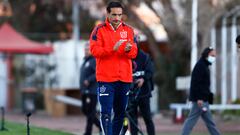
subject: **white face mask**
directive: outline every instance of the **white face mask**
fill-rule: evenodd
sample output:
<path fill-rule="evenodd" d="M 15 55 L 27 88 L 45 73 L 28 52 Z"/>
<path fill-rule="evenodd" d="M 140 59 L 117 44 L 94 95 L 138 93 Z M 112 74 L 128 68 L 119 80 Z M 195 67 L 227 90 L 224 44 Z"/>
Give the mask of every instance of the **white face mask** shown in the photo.
<path fill-rule="evenodd" d="M 208 56 L 207 59 L 209 63 L 211 63 L 215 62 L 216 58 L 217 57 L 212 56 Z"/>

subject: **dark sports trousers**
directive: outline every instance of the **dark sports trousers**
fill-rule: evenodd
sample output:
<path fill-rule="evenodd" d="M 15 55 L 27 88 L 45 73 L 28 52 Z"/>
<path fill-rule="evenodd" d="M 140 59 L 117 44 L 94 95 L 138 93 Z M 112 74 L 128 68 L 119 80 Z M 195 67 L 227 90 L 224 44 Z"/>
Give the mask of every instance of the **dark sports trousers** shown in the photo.
<path fill-rule="evenodd" d="M 100 105 L 100 121 L 102 129 L 104 133 L 104 135 L 119 135 L 121 130 L 123 126 L 123 121 L 128 100 L 128 96 L 127 94 L 130 88 L 131 83 L 127 83 L 119 81 L 115 82 L 110 82 L 112 83 L 106 82 L 98 82 L 98 98 Z M 114 114 L 113 120 L 112 117 L 112 110 Z"/>
<path fill-rule="evenodd" d="M 84 135 L 91 135 L 92 133 L 92 127 L 94 123 L 99 129 L 101 132 L 100 122 L 96 116 L 96 109 L 97 99 L 97 95 L 93 94 L 83 94 L 82 97 L 82 104 L 83 102 L 82 110 L 85 116 L 87 116 L 87 122 Z"/>
<path fill-rule="evenodd" d="M 135 123 L 137 125 L 138 123 L 138 115 L 137 117 L 138 111 L 138 106 L 140 110 L 140 111 L 145 123 L 148 135 L 155 135 L 155 129 L 154 124 L 152 120 L 152 116 L 150 110 L 150 97 L 144 97 L 135 99 L 135 97 L 131 97 L 130 95 L 127 111 L 128 112 L 130 116 L 132 121 L 130 121 L 130 129 L 131 135 L 138 135 L 138 131 L 135 125 Z M 132 122 L 134 122 L 134 125 Z"/>

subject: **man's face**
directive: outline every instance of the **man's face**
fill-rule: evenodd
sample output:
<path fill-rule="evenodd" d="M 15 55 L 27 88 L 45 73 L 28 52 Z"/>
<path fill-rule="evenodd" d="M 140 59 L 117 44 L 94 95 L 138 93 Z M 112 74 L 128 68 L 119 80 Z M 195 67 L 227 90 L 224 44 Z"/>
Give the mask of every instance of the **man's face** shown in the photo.
<path fill-rule="evenodd" d="M 85 56 L 87 57 L 91 55 L 89 46 L 87 46 L 84 48 Z"/>
<path fill-rule="evenodd" d="M 117 8 L 119 7 L 115 8 L 111 8 L 111 9 L 110 13 L 107 13 L 108 19 L 110 23 L 114 26 L 118 26 L 120 23 L 122 19 L 122 11 L 123 13 L 122 8 Z"/>

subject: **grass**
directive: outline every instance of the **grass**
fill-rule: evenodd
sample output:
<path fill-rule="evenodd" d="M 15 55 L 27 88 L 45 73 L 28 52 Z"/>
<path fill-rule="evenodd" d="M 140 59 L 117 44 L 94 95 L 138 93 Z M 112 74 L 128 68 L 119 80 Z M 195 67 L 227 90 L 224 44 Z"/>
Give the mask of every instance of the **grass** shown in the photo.
<path fill-rule="evenodd" d="M 27 133 L 26 125 L 22 124 L 14 123 L 10 122 L 6 122 L 5 124 L 5 128 L 7 128 L 7 131 L 0 131 L 0 135 L 26 135 Z M 30 129 L 30 135 L 71 135 L 73 134 L 61 132 L 59 131 L 50 130 L 45 128 L 40 128 L 31 126 Z"/>
<path fill-rule="evenodd" d="M 178 133 L 158 133 L 160 134 L 156 134 L 159 135 L 181 135 Z M 210 135 L 210 133 L 192 133 L 189 135 Z M 223 135 L 239 135 L 239 133 L 220 133 Z"/>

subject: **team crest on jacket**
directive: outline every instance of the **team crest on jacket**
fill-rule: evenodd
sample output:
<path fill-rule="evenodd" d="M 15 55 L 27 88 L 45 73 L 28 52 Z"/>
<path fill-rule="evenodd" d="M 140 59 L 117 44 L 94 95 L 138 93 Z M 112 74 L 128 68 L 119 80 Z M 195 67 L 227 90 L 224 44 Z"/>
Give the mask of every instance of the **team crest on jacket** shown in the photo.
<path fill-rule="evenodd" d="M 121 31 L 120 34 L 121 38 L 127 38 L 127 31 Z"/>

